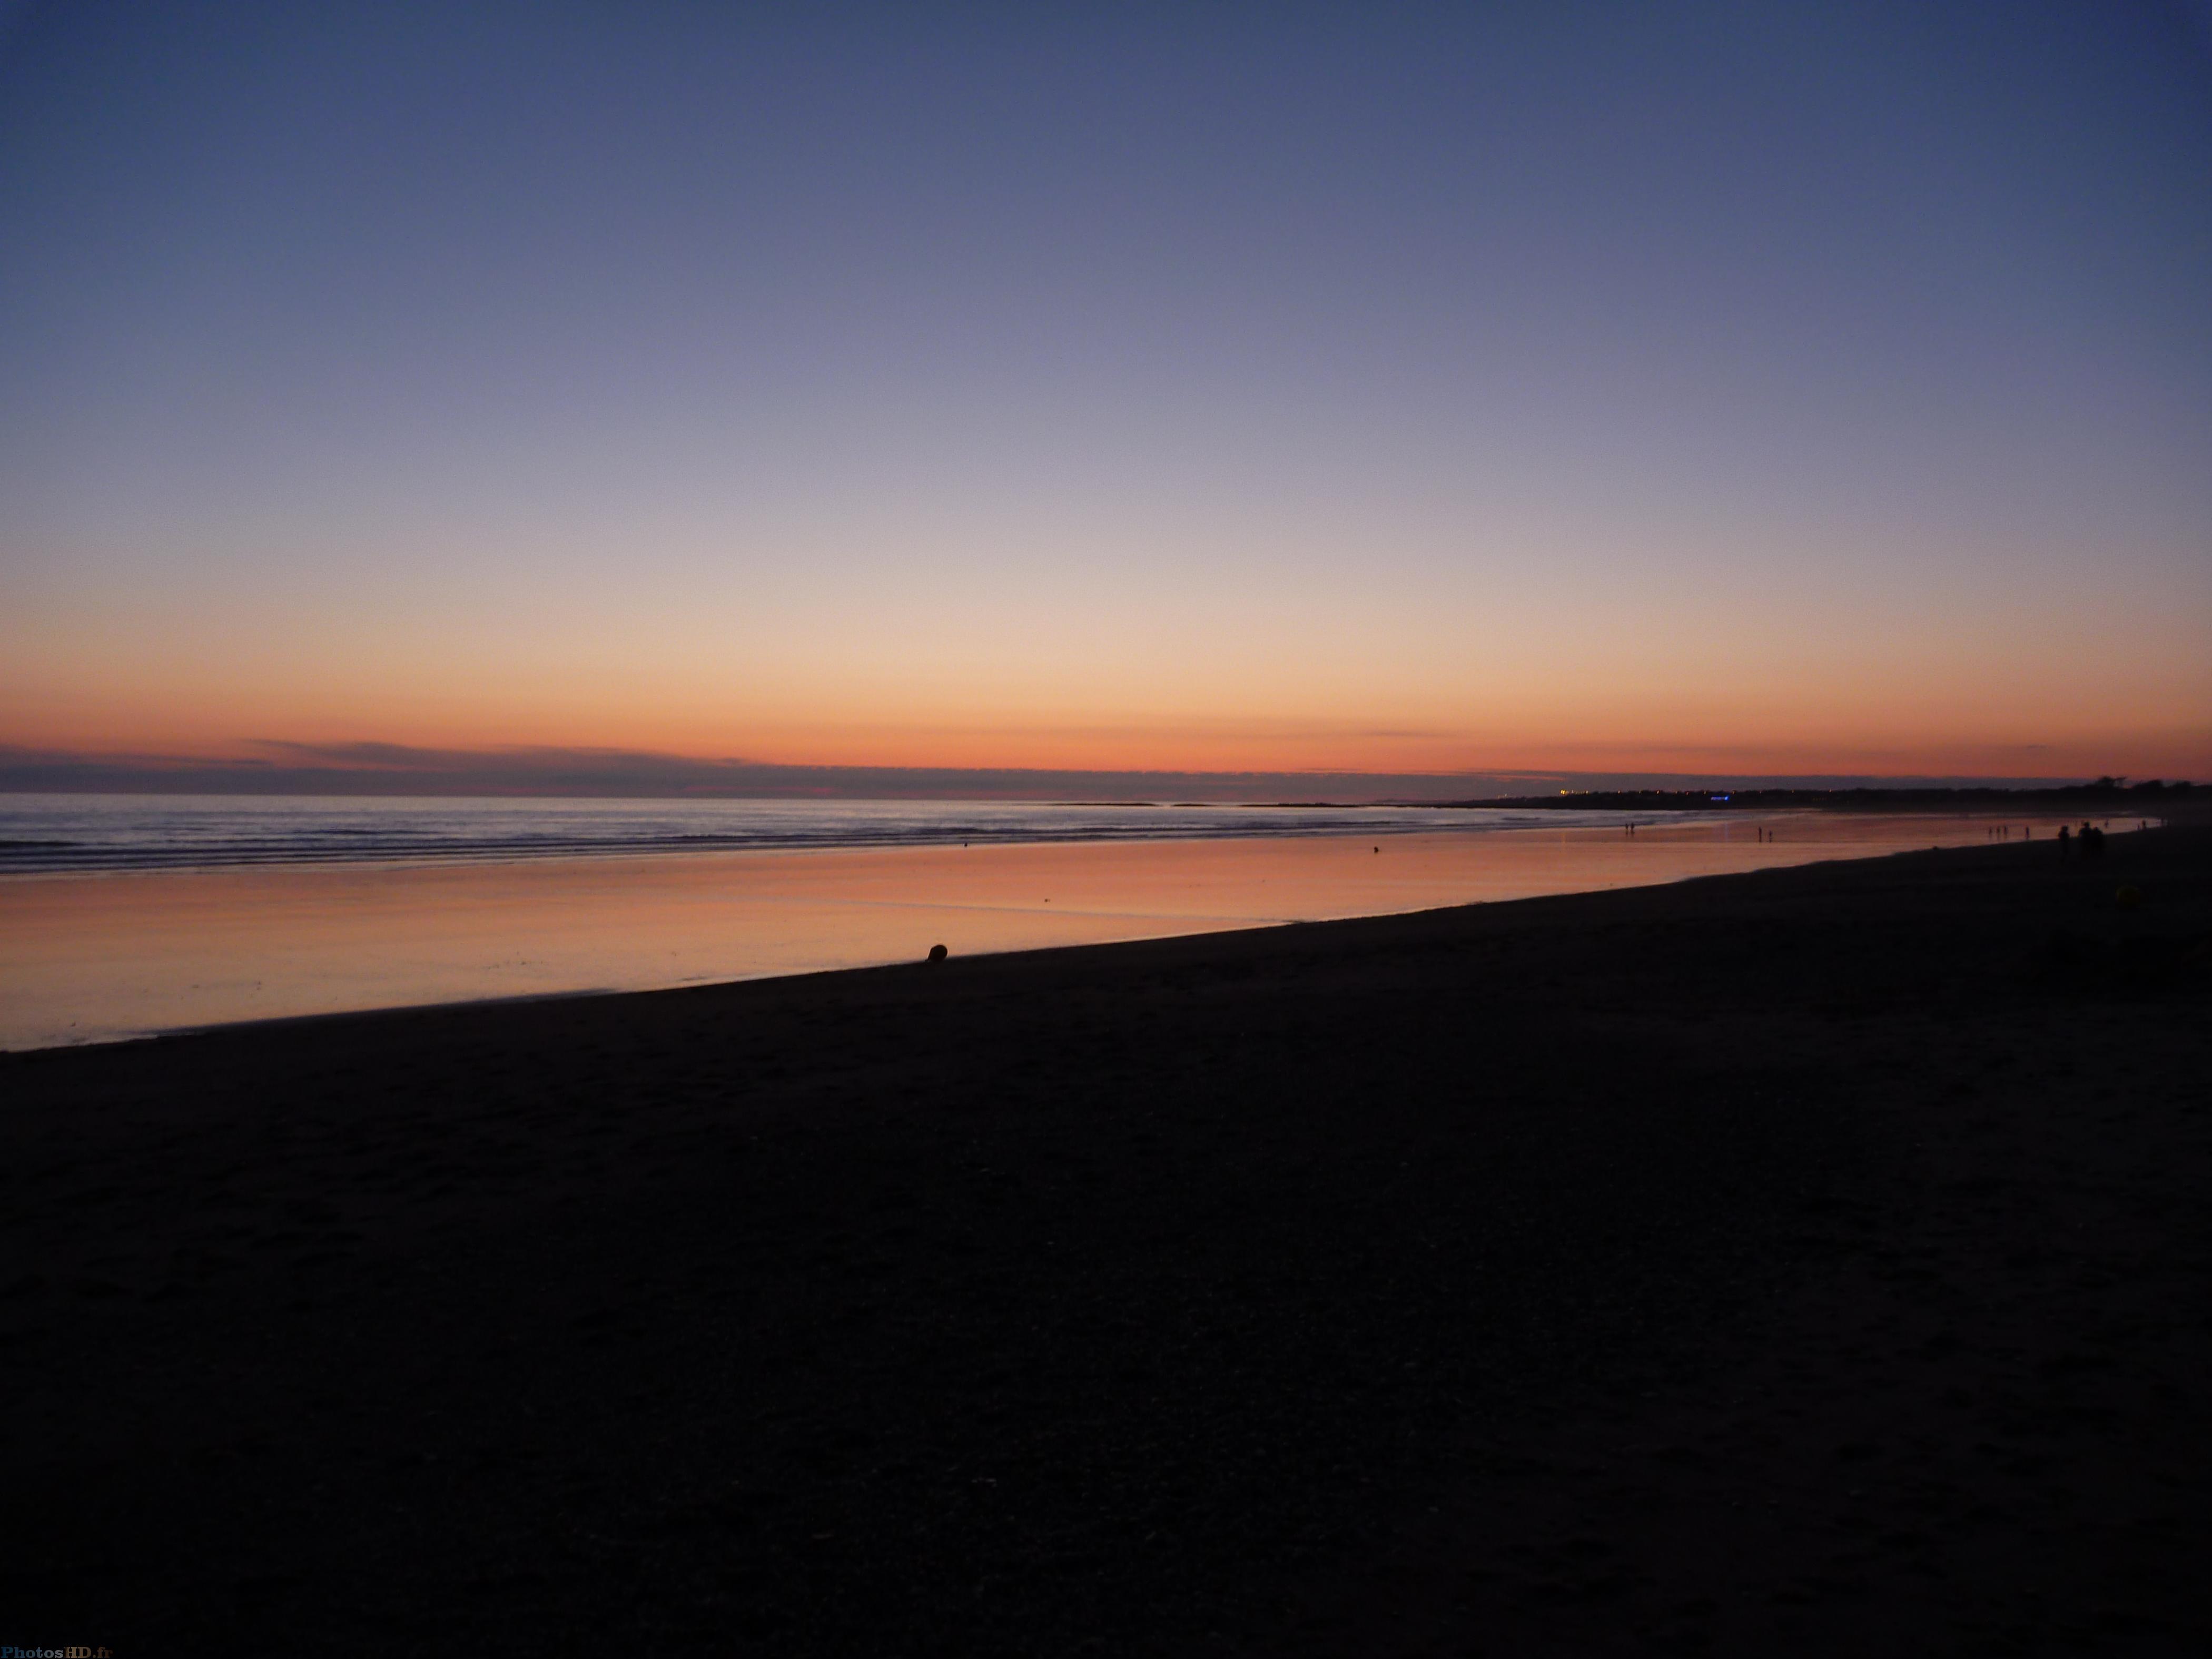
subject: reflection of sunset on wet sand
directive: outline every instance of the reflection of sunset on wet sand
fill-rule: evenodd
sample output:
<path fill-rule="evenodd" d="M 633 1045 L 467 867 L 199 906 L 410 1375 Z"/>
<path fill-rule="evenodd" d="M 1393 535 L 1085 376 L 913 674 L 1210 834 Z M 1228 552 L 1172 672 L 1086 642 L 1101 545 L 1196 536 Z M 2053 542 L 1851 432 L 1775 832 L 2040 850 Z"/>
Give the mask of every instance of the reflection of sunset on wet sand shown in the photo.
<path fill-rule="evenodd" d="M 937 942 L 960 956 L 1376 914 L 1662 881 L 1935 845 L 1981 844 L 1990 820 L 1803 815 L 1690 827 L 1395 835 L 1372 844 L 1343 836 L 550 860 L 484 866 L 180 872 L 0 880 L 0 1047 L 80 1042 L 227 1021 L 574 990 L 635 989 L 915 959 Z"/>

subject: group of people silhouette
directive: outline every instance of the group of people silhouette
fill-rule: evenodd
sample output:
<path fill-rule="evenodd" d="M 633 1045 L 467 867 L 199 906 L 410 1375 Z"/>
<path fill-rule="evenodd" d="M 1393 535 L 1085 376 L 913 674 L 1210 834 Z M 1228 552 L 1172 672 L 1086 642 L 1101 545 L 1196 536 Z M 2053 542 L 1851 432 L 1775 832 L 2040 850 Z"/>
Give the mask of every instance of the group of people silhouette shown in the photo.
<path fill-rule="evenodd" d="M 2057 832 L 2062 860 L 2071 856 L 2074 847 L 2078 846 L 2080 855 L 2085 859 L 2100 857 L 2104 850 L 2104 830 L 2085 820 L 2076 832 L 2072 833 L 2063 824 Z"/>

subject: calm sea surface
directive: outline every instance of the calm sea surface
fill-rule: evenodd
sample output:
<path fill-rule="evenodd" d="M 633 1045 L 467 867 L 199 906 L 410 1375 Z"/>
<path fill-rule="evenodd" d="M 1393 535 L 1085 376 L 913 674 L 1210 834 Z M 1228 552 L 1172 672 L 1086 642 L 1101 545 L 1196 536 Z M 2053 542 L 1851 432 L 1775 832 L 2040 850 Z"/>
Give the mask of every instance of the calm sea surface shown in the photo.
<path fill-rule="evenodd" d="M 918 959 L 935 943 L 963 955 L 1413 910 L 1989 840 L 1991 818 L 1824 815 L 1638 814 L 1605 813 L 1470 809 L 1030 805 L 1003 803 L 499 801 L 0 796 L 0 1048 L 22 1048 L 110 1040 L 234 1021 L 505 996 L 647 988 Z M 2009 830 L 2047 839 L 2057 820 L 2014 819 Z"/>
<path fill-rule="evenodd" d="M 1283 806 L 1151 804 L 1071 805 L 981 802 L 501 799 L 0 795 L 0 874 L 335 864 L 480 861 L 744 850 L 805 850 L 1411 833 L 1441 830 L 1492 830 L 1547 823 L 1559 814 L 1494 809 Z M 1575 813 L 1575 820 L 1618 827 L 1627 814 Z"/>

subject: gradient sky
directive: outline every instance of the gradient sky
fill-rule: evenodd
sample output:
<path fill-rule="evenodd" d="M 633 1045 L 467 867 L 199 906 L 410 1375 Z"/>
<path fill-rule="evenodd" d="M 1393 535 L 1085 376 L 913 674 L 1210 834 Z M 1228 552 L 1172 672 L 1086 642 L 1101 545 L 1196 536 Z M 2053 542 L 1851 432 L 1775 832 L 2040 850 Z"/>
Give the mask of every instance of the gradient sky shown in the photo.
<path fill-rule="evenodd" d="M 261 744 L 563 745 L 842 765 L 2212 775 L 2212 20 L 2179 3 L 1443 8 L 269 4 L 30 4 L 0 15 L 0 745 L 60 751 L 240 755 Z"/>

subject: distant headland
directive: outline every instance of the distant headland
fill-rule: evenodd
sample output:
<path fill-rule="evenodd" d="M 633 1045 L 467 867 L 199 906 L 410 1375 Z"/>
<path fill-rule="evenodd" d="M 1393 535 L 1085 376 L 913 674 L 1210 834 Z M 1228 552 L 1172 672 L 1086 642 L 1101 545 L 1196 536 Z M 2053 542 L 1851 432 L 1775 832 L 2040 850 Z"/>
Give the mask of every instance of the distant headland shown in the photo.
<path fill-rule="evenodd" d="M 1579 790 L 1432 804 L 1462 806 L 1597 810 L 1710 811 L 1717 807 L 1755 811 L 1809 808 L 1835 811 L 1895 811 L 2110 808 L 2149 809 L 2212 801 L 2212 789 L 2183 781 L 2151 780 L 2130 783 L 2125 777 L 2106 776 L 2087 783 L 2034 787 L 1890 787 Z"/>

